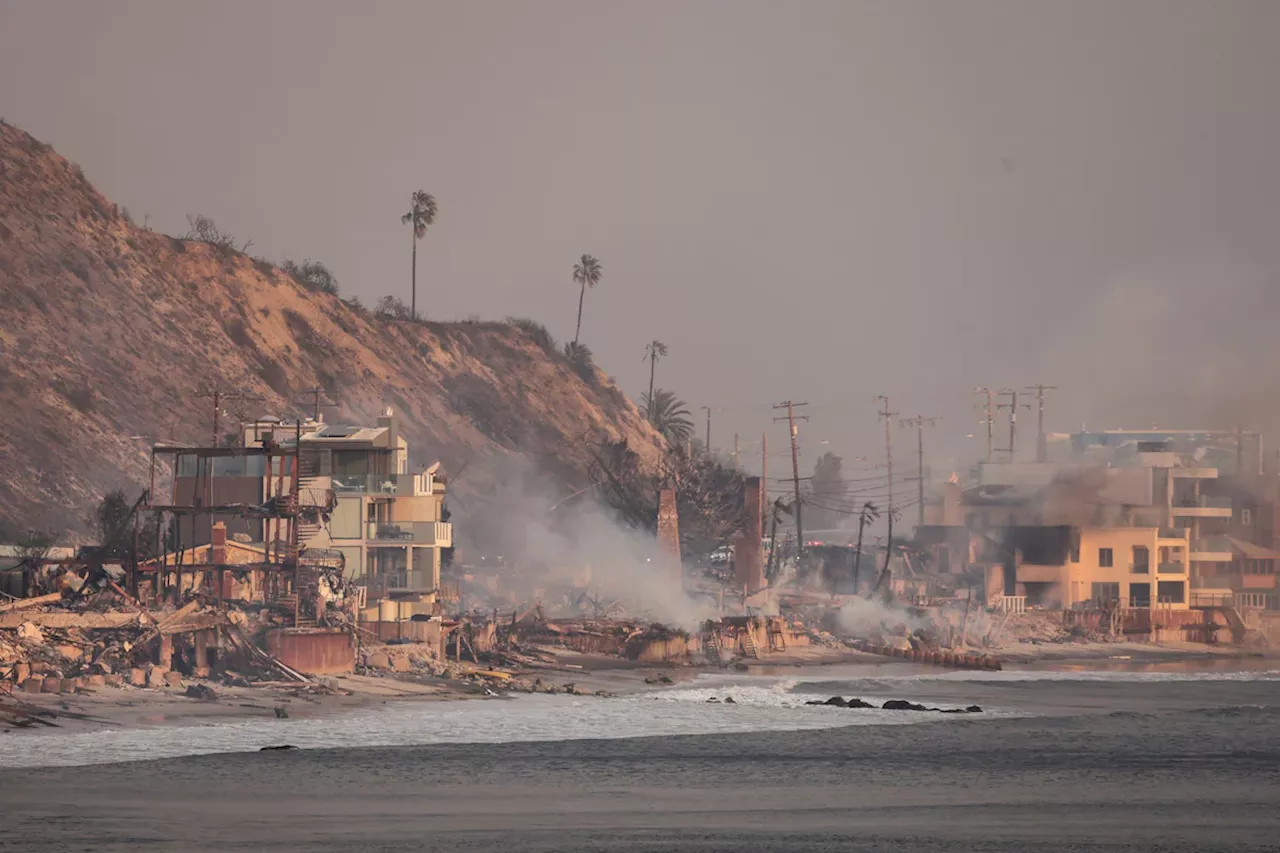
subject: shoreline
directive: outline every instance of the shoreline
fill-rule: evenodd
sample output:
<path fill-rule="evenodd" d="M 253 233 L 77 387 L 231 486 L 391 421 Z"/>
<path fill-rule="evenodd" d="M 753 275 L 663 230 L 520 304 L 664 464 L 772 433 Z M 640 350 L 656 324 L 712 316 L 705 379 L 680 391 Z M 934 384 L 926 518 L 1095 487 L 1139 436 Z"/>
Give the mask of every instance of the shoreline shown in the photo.
<path fill-rule="evenodd" d="M 765 677 L 796 673 L 820 674 L 834 666 L 874 668 L 891 665 L 939 675 L 957 670 L 905 662 L 847 649 L 807 647 L 728 667 L 690 664 L 653 665 L 560 650 L 556 656 L 562 667 L 514 674 L 508 685 L 410 675 L 376 676 L 354 674 L 326 677 L 317 685 L 236 687 L 215 682 L 187 681 L 187 685 L 202 684 L 213 690 L 214 699 L 188 698 L 184 688 L 101 687 L 64 694 L 14 694 L 12 698 L 48 713 L 51 724 L 23 728 L 0 722 L 0 736 L 20 737 L 29 732 L 51 734 L 133 729 L 327 717 L 402 702 L 458 702 L 489 699 L 516 701 L 525 694 L 556 693 L 602 699 L 687 684 L 700 676 L 718 674 Z M 998 651 L 1007 671 L 1256 671 L 1280 667 L 1280 655 L 1247 650 L 1175 644 L 1109 643 L 1036 644 L 1019 642 Z"/>

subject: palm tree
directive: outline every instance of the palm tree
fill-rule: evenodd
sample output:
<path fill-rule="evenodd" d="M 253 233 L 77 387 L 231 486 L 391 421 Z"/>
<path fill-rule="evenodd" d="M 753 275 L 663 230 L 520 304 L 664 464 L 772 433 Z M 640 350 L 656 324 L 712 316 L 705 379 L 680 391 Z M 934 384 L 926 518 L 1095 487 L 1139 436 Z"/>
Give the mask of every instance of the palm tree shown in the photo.
<path fill-rule="evenodd" d="M 662 389 L 655 389 L 653 396 L 645 395 L 643 399 L 650 423 L 673 446 L 687 442 L 692 437 L 693 425 L 686 403 L 678 398 L 673 392 Z"/>
<path fill-rule="evenodd" d="M 602 279 L 602 268 L 599 260 L 588 254 L 584 254 L 581 258 L 579 263 L 574 266 L 573 273 L 573 280 L 581 285 L 581 288 L 574 341 L 575 345 L 579 339 L 585 290 L 589 287 L 593 287 Z"/>
<path fill-rule="evenodd" d="M 417 319 L 416 306 L 416 244 L 425 234 L 428 226 L 433 225 L 438 212 L 437 202 L 432 195 L 419 189 L 411 195 L 411 207 L 408 213 L 402 215 L 401 220 L 402 224 L 411 224 L 413 235 L 411 313 L 413 319 Z"/>
<path fill-rule="evenodd" d="M 654 384 L 656 368 L 656 362 L 658 358 L 667 356 L 668 352 L 666 345 L 659 340 L 655 339 L 645 347 L 645 358 L 650 361 L 651 370 L 649 388 L 647 398 L 652 401 L 654 393 Z M 646 416 L 652 418 L 652 411 L 647 411 Z"/>
<path fill-rule="evenodd" d="M 858 592 L 864 528 L 880 518 L 880 510 L 868 500 L 861 508 L 858 514 L 858 521 L 859 525 L 856 551 L 854 555 L 853 578 L 854 594 Z"/>

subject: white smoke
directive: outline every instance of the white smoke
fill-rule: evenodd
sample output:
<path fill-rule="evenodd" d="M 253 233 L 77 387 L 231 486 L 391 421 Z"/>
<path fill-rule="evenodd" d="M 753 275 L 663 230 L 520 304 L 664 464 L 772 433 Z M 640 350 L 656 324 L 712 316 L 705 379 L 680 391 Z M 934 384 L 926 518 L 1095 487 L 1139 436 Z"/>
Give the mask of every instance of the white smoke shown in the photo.
<path fill-rule="evenodd" d="M 717 614 L 714 602 L 697 600 L 685 593 L 678 566 L 659 551 L 655 534 L 625 527 L 589 491 L 568 499 L 546 477 L 538 476 L 524 463 L 505 461 L 493 499 L 456 511 L 459 538 L 465 543 L 460 558 L 465 562 L 487 552 L 490 558 L 500 554 L 508 568 L 502 580 L 503 588 L 519 597 L 535 597 L 542 593 L 556 594 L 556 602 L 544 602 L 550 608 L 568 598 L 570 607 L 584 594 L 604 605 L 617 603 L 622 611 L 608 614 L 643 621 L 653 621 L 689 630 Z"/>
<path fill-rule="evenodd" d="M 873 599 L 855 597 L 843 605 L 838 613 L 838 624 L 847 635 L 863 638 L 884 634 L 898 635 L 902 633 L 904 628 L 908 632 L 927 627 L 927 623 L 900 606 L 888 605 Z"/>

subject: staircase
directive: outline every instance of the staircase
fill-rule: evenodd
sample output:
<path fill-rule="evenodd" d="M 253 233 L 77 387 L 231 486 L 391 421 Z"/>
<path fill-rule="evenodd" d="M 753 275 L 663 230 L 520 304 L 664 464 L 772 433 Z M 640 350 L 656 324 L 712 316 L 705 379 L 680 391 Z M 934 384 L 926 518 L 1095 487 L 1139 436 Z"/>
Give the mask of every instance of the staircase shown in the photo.
<path fill-rule="evenodd" d="M 718 636 L 714 631 L 710 631 L 703 634 L 703 651 L 708 660 L 718 666 L 723 666 L 724 662 L 722 656 L 722 652 Z"/>
<path fill-rule="evenodd" d="M 1235 607 L 1229 605 L 1225 605 L 1220 608 L 1225 620 L 1231 631 L 1232 635 L 1232 642 L 1237 645 L 1243 643 L 1248 632 L 1247 628 Z"/>
<path fill-rule="evenodd" d="M 298 493 L 299 497 L 296 520 L 299 545 L 303 547 L 314 541 L 325 528 L 325 513 L 331 511 L 336 504 L 336 494 L 330 489 L 321 489 L 316 485 L 320 478 L 317 458 L 308 454 L 302 454 L 297 458 L 298 474 Z"/>
<path fill-rule="evenodd" d="M 297 520 L 298 532 L 298 540 L 300 545 L 304 546 L 315 538 L 324 528 L 323 524 L 317 519 L 308 518 L 300 514 Z"/>
<path fill-rule="evenodd" d="M 745 657 L 760 660 L 760 654 L 752 636 L 750 630 L 743 630 L 740 636 L 740 641 L 743 651 Z"/>
<path fill-rule="evenodd" d="M 294 627 L 315 627 L 317 623 L 315 608 L 315 603 L 319 590 L 320 569 L 315 566 L 303 563 L 298 566 L 298 580 L 295 595 L 300 603 L 297 612 Z"/>

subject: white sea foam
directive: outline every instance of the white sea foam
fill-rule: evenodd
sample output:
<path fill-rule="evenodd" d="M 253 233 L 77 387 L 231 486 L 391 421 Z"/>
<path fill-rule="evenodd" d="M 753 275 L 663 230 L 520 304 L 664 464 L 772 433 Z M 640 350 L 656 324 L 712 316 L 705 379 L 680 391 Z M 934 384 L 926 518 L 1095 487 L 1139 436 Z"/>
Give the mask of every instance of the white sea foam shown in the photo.
<path fill-rule="evenodd" d="M 227 752 L 255 751 L 265 746 L 291 744 L 304 749 L 343 747 L 404 746 L 444 743 L 491 743 L 808 730 L 849 726 L 914 724 L 1024 716 L 1031 712 L 985 704 L 982 716 L 956 716 L 873 709 L 850 710 L 804 704 L 839 692 L 877 704 L 895 697 L 946 707 L 955 705 L 925 698 L 930 684 L 1000 682 L 1101 682 L 1280 681 L 1280 671 L 1226 672 L 1097 672 L 1035 671 L 898 673 L 879 671 L 869 677 L 866 667 L 832 667 L 803 679 L 723 673 L 702 675 L 685 684 L 615 698 L 521 695 L 513 699 L 457 702 L 404 702 L 316 718 L 235 720 L 204 724 L 74 733 L 24 733 L 0 737 L 0 766 L 78 765 Z"/>
<path fill-rule="evenodd" d="M 807 700 L 829 696 L 793 679 L 715 676 L 700 677 L 685 685 L 609 699 L 586 697 L 522 695 L 510 700 L 481 700 L 461 702 L 402 702 L 371 709 L 308 719 L 265 719 L 74 733 L 24 734 L 0 738 L 0 766 L 78 765 L 226 752 L 255 751 L 265 746 L 291 744 L 301 748 L 403 746 L 442 743 L 481 743 L 620 738 L 819 729 L 845 726 L 913 724 L 956 719 L 949 716 L 869 709 L 856 711 L 804 705 Z"/>
<path fill-rule="evenodd" d="M 1025 682 L 1136 682 L 1140 683 L 1218 681 L 1234 682 L 1275 681 L 1280 680 L 1280 670 L 1210 671 L 1142 671 L 1126 669 L 1082 671 L 1052 670 L 1018 670 L 992 671 L 963 670 L 867 674 L 865 669 L 854 671 L 833 669 L 831 677 L 822 679 L 825 684 L 836 681 L 849 682 L 902 684 L 932 682 L 974 682 L 978 683 Z"/>

